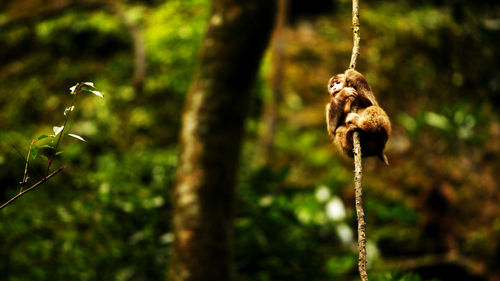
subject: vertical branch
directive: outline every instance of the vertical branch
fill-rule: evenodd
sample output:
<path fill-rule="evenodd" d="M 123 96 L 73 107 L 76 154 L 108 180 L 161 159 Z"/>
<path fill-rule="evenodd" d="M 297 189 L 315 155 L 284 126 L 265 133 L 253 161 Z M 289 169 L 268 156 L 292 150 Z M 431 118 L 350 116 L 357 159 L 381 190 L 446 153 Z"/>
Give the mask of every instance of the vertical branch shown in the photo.
<path fill-rule="evenodd" d="M 367 273 L 366 240 L 366 226 L 365 215 L 363 210 L 362 195 L 362 162 L 360 142 L 359 136 L 358 132 L 354 132 L 353 136 L 354 164 L 355 167 L 354 172 L 355 203 L 358 227 L 358 246 L 359 250 L 358 267 L 360 275 L 362 281 L 367 281 L 368 279 Z"/>
<path fill-rule="evenodd" d="M 352 0 L 353 5 L 352 12 L 352 17 L 353 39 L 353 48 L 350 63 L 349 68 L 355 69 L 360 47 L 359 48 L 360 38 L 360 32 L 359 11 L 359 1 L 357 0 Z"/>
<path fill-rule="evenodd" d="M 360 141 L 358 132 L 354 132 L 353 137 L 354 167 L 355 165 L 354 174 L 355 204 L 358 227 L 358 244 L 359 252 L 358 267 L 360 275 L 362 281 L 367 281 L 368 277 L 366 268 L 367 264 L 366 251 L 366 224 L 362 201 L 362 159 Z M 352 0 L 352 11 L 353 47 L 351 59 L 349 68 L 355 69 L 357 60 L 359 54 L 360 33 L 359 12 L 359 0 Z M 356 106 L 352 110 L 357 111 Z"/>

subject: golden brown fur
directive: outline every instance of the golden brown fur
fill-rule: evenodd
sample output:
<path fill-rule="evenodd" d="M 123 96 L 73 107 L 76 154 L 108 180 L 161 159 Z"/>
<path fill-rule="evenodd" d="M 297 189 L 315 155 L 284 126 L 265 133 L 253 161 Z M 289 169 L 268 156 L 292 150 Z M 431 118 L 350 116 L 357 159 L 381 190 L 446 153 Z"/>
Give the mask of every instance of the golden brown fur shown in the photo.
<path fill-rule="evenodd" d="M 377 156 L 388 165 L 387 157 L 384 154 L 385 145 L 391 133 L 391 126 L 389 118 L 383 109 L 378 104 L 368 83 L 362 74 L 350 68 L 343 74 L 336 75 L 330 79 L 328 89 L 331 97 L 331 101 L 326 107 L 326 111 L 327 129 L 340 151 L 344 152 L 348 156 L 353 157 L 353 147 L 352 136 L 355 130 L 359 132 L 362 157 Z M 355 105 L 358 109 L 357 112 L 351 112 L 351 105 Z"/>

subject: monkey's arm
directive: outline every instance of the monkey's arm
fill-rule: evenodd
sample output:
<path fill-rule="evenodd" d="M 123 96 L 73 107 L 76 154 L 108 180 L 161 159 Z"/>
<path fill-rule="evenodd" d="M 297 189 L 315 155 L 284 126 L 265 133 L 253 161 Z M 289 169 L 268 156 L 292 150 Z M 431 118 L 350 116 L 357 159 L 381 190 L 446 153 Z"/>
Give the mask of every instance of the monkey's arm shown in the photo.
<path fill-rule="evenodd" d="M 327 104 L 326 109 L 326 119 L 328 132 L 332 137 L 335 136 L 335 131 L 341 124 L 347 113 L 349 113 L 351 109 L 351 105 L 352 101 L 356 99 L 358 94 L 353 88 L 349 87 L 345 87 Z"/>
<path fill-rule="evenodd" d="M 341 111 L 337 110 L 335 110 L 336 106 L 335 102 L 333 99 L 331 102 L 326 105 L 326 115 L 327 131 L 330 136 L 334 137 L 335 135 L 336 128 L 338 127 L 339 120 L 341 116 Z"/>
<path fill-rule="evenodd" d="M 354 88 L 358 93 L 358 97 L 359 103 L 364 107 L 375 105 L 379 105 L 375 98 L 371 89 L 366 79 L 362 74 L 358 72 L 353 69 L 348 69 L 345 73 L 346 82 L 349 86 Z"/>

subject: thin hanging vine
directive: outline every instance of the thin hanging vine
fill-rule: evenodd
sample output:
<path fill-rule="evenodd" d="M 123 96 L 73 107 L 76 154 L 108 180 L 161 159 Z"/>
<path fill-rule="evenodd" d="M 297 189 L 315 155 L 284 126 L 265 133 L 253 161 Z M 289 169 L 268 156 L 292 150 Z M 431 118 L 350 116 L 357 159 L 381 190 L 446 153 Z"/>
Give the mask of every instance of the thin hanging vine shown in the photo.
<path fill-rule="evenodd" d="M 358 247 L 359 251 L 358 266 L 361 280 L 366 281 L 368 280 L 367 270 L 366 235 L 366 226 L 365 215 L 363 210 L 362 195 L 362 161 L 360 141 L 358 132 L 354 132 L 353 137 L 354 167 L 355 165 L 354 174 L 355 204 L 358 227 Z M 349 68 L 355 69 L 358 56 L 359 56 L 360 31 L 359 12 L 359 0 L 352 0 L 352 17 L 353 39 L 353 48 Z M 357 108 L 353 108 L 354 111 L 357 111 Z"/>

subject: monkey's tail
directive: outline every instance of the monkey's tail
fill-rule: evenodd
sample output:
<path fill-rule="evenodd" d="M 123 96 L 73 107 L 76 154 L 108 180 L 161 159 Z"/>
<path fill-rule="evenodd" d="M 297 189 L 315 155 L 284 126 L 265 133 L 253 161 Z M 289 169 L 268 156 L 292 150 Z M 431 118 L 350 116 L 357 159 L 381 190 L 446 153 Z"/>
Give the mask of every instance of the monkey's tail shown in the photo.
<path fill-rule="evenodd" d="M 387 156 L 383 153 L 382 153 L 378 155 L 378 158 L 388 166 L 389 166 L 389 162 Z"/>

